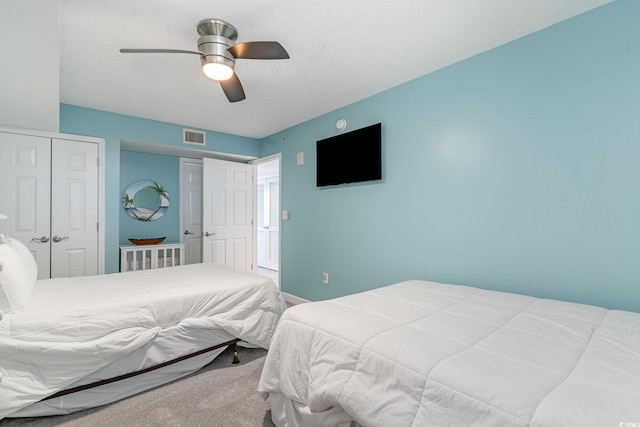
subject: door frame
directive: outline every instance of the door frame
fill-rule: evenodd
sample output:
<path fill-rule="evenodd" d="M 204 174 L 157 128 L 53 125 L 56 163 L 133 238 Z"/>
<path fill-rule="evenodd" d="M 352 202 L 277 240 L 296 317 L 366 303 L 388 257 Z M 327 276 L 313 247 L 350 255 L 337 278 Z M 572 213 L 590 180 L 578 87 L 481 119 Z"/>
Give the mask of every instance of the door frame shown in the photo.
<path fill-rule="evenodd" d="M 248 160 L 240 159 L 230 159 L 224 158 L 227 160 L 241 162 L 246 162 L 254 166 L 255 170 L 257 170 L 257 164 L 278 160 L 279 164 L 279 183 L 280 205 L 280 211 L 282 211 L 282 199 L 283 195 L 282 190 L 282 153 L 277 153 L 265 157 Z M 280 232 L 278 238 L 278 251 L 279 255 L 278 260 L 278 287 L 281 288 L 282 253 L 282 216 L 280 213 L 279 218 L 279 228 Z M 257 242 L 257 221 L 255 220 L 257 217 L 257 204 L 255 199 L 257 196 L 257 179 L 253 179 L 254 193 L 253 226 L 254 243 Z M 252 255 L 252 263 L 257 271 L 257 244 L 254 244 L 254 247 Z M 202 158 L 207 157 L 204 152 L 197 156 L 185 155 L 180 157 L 195 158 Z M 179 222 L 182 226 L 182 217 Z M 254 173 L 254 177 L 256 177 L 257 173 Z"/>
<path fill-rule="evenodd" d="M 256 201 L 254 204 L 253 221 L 254 244 L 253 259 L 253 263 L 258 269 L 257 256 L 257 214 L 257 168 L 259 164 L 278 160 L 278 180 L 280 203 L 280 213 L 278 216 L 279 227 L 278 240 L 278 286 L 281 290 L 282 249 L 282 213 L 281 215 L 283 205 L 282 200 L 282 153 L 277 153 L 272 155 L 252 160 L 248 163 L 254 166 L 254 179 L 253 183 L 254 187 L 254 194 Z"/>

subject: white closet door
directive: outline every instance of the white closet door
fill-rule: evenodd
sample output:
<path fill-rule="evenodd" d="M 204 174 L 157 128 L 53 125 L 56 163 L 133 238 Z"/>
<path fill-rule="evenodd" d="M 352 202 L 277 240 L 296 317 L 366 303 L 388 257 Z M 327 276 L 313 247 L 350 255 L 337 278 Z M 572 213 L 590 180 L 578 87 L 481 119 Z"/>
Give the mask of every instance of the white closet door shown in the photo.
<path fill-rule="evenodd" d="M 0 213 L 7 215 L 8 219 L 0 222 L 0 232 L 13 237 L 23 242 L 33 254 L 37 262 L 38 268 L 38 278 L 50 278 L 50 157 L 51 143 L 49 138 L 9 133 L 0 133 Z"/>
<path fill-rule="evenodd" d="M 215 262 L 242 271 L 253 272 L 253 177 L 253 165 L 205 158 L 203 162 L 203 262 Z"/>
<path fill-rule="evenodd" d="M 66 140 L 54 139 L 52 143 L 51 237 L 51 277 L 67 277 L 93 275 L 98 273 L 98 151 L 98 144 Z"/>

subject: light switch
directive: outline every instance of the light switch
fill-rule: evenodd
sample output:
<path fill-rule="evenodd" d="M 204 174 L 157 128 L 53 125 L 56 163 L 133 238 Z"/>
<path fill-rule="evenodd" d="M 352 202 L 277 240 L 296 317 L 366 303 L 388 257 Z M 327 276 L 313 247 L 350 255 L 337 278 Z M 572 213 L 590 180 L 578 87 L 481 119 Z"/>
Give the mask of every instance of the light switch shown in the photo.
<path fill-rule="evenodd" d="M 289 212 L 290 211 L 284 210 L 282 212 L 282 220 L 289 220 L 290 217 Z"/>
<path fill-rule="evenodd" d="M 304 165 L 304 152 L 298 152 L 297 155 L 297 165 Z"/>

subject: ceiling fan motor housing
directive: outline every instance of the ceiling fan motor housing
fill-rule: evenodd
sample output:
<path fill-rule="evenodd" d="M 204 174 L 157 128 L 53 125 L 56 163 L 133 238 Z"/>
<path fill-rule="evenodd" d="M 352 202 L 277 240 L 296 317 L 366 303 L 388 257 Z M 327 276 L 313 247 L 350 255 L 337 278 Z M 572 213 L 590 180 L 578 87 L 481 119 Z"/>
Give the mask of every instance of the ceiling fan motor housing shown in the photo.
<path fill-rule="evenodd" d="M 225 64 L 233 70 L 235 66 L 235 57 L 227 50 L 234 45 L 238 35 L 237 29 L 232 25 L 225 21 L 220 19 L 205 19 L 200 21 L 197 27 L 197 33 L 201 36 L 198 40 L 198 50 L 202 53 L 201 60 L 203 66 L 209 63 Z"/>
<path fill-rule="evenodd" d="M 226 65 L 232 69 L 234 69 L 235 63 L 235 57 L 227 50 L 235 44 L 232 40 L 222 36 L 212 35 L 203 35 L 198 40 L 198 49 L 202 54 L 201 59 L 202 65 L 209 63 L 217 63 Z"/>
<path fill-rule="evenodd" d="M 213 35 L 221 36 L 230 40 L 233 41 L 237 40 L 238 35 L 238 31 L 234 26 L 227 22 L 223 20 L 219 19 L 205 19 L 200 21 L 197 27 L 197 31 L 200 36 Z"/>

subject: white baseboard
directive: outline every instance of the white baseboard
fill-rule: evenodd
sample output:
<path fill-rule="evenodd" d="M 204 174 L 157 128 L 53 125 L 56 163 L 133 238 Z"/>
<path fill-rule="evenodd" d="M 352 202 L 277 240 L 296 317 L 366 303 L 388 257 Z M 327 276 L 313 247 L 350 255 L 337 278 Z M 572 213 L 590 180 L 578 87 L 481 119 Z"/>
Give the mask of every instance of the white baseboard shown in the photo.
<path fill-rule="evenodd" d="M 285 292 L 281 292 L 286 302 L 291 305 L 294 305 L 311 302 L 310 301 Z"/>

